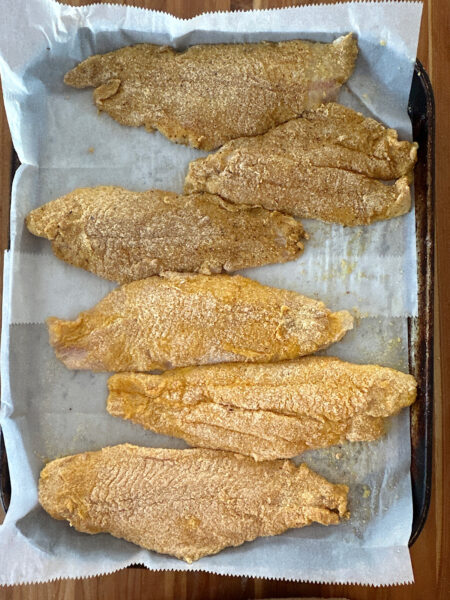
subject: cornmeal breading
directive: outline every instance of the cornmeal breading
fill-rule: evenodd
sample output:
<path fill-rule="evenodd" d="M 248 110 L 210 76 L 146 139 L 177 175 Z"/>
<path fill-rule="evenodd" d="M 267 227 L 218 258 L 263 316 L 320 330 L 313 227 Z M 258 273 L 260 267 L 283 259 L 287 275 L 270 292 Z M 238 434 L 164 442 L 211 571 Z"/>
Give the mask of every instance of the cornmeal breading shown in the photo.
<path fill-rule="evenodd" d="M 216 153 L 191 162 L 185 182 L 185 192 L 204 191 L 217 194 L 237 204 L 257 204 L 271 210 L 275 209 L 301 218 L 314 218 L 350 226 L 363 225 L 404 214 L 411 208 L 409 181 L 417 156 L 417 144 L 398 140 L 397 132 L 349 108 L 333 103 L 329 103 L 275 128 L 263 135 L 250 138 L 241 138 L 228 143 Z M 393 185 L 386 185 L 377 179 L 389 180 L 398 179 Z"/>
<path fill-rule="evenodd" d="M 215 149 L 227 141 L 242 136 L 261 134 L 274 126 L 298 115 L 304 110 L 336 97 L 340 87 L 352 74 L 358 51 L 356 40 L 350 34 L 325 44 L 296 40 L 272 43 L 197 45 L 181 53 L 170 47 L 147 44 L 125 47 L 107 54 L 92 56 L 67 73 L 64 80 L 66 84 L 78 88 L 95 87 L 94 98 L 98 109 L 106 112 L 121 124 L 129 126 L 145 126 L 149 131 L 157 129 L 171 140 L 207 150 Z"/>
<path fill-rule="evenodd" d="M 308 449 L 324 447 L 349 441 L 367 441 L 377 439 L 384 431 L 385 419 L 413 403 L 416 396 L 416 383 L 414 377 L 391 369 L 373 365 L 360 365 L 348 363 L 335 358 L 313 356 L 287 362 L 268 364 L 224 364 L 178 369 L 158 375 L 127 373 L 113 375 L 108 381 L 109 393 L 107 409 L 110 414 L 130 420 L 156 432 L 183 438 L 193 446 L 228 450 L 252 456 L 256 461 L 292 457 Z"/>
<path fill-rule="evenodd" d="M 57 356 L 68 368 L 101 371 L 139 371 L 224 362 L 264 362 L 288 359 L 315 352 L 341 339 L 353 325 L 353 319 L 347 311 L 331 313 L 322 302 L 311 299 L 294 292 L 265 286 L 241 276 L 168 274 L 162 277 L 157 276 L 130 283 L 111 292 L 92 309 L 81 313 L 75 321 L 67 321 L 53 317 L 48 319 L 50 339 Z"/>
<path fill-rule="evenodd" d="M 27 228 L 33 233 L 51 240 L 55 255 L 71 264 L 88 270 L 104 278 L 124 283 L 144 278 L 167 271 L 212 273 L 237 270 L 242 268 L 292 260 L 302 252 L 305 235 L 302 225 L 290 217 L 258 207 L 237 206 L 211 194 L 197 193 L 185 196 L 158 190 L 134 192 L 119 187 L 104 186 L 100 187 L 77 189 L 32 211 L 26 219 Z"/>
<path fill-rule="evenodd" d="M 336 524 L 347 515 L 347 486 L 330 483 L 304 465 L 297 467 L 289 461 L 269 461 L 258 463 L 247 457 L 231 453 L 200 449 L 180 450 L 138 447 L 126 444 L 51 461 L 42 471 L 39 484 L 39 502 L 53 518 L 68 520 L 75 529 L 91 534 L 105 532 L 158 552 L 173 555 L 190 563 L 206 555 L 214 554 L 228 546 L 237 546 L 261 536 L 277 535 L 290 528 L 302 527 L 311 523 Z"/>

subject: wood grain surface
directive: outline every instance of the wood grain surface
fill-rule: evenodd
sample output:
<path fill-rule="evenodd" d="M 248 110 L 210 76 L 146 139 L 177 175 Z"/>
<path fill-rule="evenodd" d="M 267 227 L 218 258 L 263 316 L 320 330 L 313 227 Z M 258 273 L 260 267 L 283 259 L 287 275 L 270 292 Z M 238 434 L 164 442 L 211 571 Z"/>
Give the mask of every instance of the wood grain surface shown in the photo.
<path fill-rule="evenodd" d="M 421 535 L 411 551 L 416 583 L 412 585 L 385 588 L 281 582 L 247 578 L 224 577 L 201 573 L 188 574 L 168 572 L 153 573 L 143 569 L 127 569 L 112 575 L 74 581 L 62 581 L 45 584 L 0 588 L 0 600 L 42 600 L 47 599 L 82 600 L 106 599 L 196 600 L 239 600 L 243 599 L 321 596 L 328 598 L 345 597 L 354 600 L 450 600 L 450 467 L 450 297 L 450 211 L 446 207 L 450 194 L 450 130 L 449 123 L 450 101 L 450 0 L 425 0 L 418 55 L 431 77 L 436 101 L 436 233 L 437 239 L 436 282 L 436 318 L 435 341 L 435 416 L 432 502 L 427 522 Z M 135 0 L 115 3 L 131 4 L 170 12 L 180 17 L 190 17 L 205 11 L 279 7 L 314 3 L 307 0 L 187 0 Z M 2 109 L 0 115 L 0 218 L 1 228 L 0 239 L 2 250 L 8 247 L 11 144 L 6 118 Z M 93 3 L 72 0 L 64 3 L 76 5 Z"/>

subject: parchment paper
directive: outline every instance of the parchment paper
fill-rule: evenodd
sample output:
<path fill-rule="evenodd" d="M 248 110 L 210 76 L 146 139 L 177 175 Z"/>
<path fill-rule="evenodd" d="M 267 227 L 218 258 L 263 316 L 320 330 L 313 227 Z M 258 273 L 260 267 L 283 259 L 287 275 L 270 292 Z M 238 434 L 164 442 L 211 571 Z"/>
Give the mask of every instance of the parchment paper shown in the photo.
<path fill-rule="evenodd" d="M 32 209 L 78 186 L 115 184 L 141 191 L 151 187 L 180 191 L 189 160 L 206 154 L 168 141 L 159 134 L 121 126 L 105 114 L 98 115 L 92 100 L 92 90 L 76 91 L 63 85 L 63 73 L 89 55 L 144 41 L 183 48 L 196 43 L 230 42 L 303 38 L 326 42 L 352 30 L 358 37 L 360 52 L 355 73 L 341 93 L 341 101 L 398 129 L 403 138 L 412 136 L 406 109 L 417 47 L 421 3 L 372 3 L 306 7 L 258 12 L 206 14 L 185 22 L 166 14 L 123 6 L 97 5 L 80 8 L 62 6 L 48 0 L 0 0 L 0 64 L 6 108 L 15 147 L 23 164 L 14 180 L 11 214 L 11 250 L 5 257 L 2 353 L 2 395 L 1 420 L 8 456 L 12 485 L 12 502 L 0 532 L 0 583 L 8 584 L 104 574 L 137 562 L 152 569 L 205 570 L 215 573 L 326 582 L 347 582 L 380 585 L 412 582 L 412 571 L 407 547 L 412 517 L 410 474 L 409 416 L 406 410 L 391 421 L 386 437 L 375 443 L 347 445 L 303 454 L 301 459 L 332 481 L 349 484 L 352 519 L 336 527 L 313 526 L 245 544 L 189 565 L 176 559 L 150 552 L 107 535 L 88 536 L 50 518 L 37 504 L 37 480 L 46 459 L 123 442 L 152 446 L 186 447 L 182 441 L 152 433 L 105 413 L 107 375 L 69 371 L 56 360 L 49 346 L 44 319 L 51 314 L 70 319 L 99 300 L 114 285 L 54 258 L 47 241 L 29 235 L 22 219 Z M 332 309 L 349 308 L 357 317 L 355 329 L 327 352 L 355 362 L 372 362 L 407 370 L 407 316 L 418 314 L 413 211 L 405 217 L 363 228 L 348 228 L 304 221 L 311 236 L 303 256 L 293 263 L 248 270 L 246 274 L 268 284 L 289 288 L 323 299 Z"/>

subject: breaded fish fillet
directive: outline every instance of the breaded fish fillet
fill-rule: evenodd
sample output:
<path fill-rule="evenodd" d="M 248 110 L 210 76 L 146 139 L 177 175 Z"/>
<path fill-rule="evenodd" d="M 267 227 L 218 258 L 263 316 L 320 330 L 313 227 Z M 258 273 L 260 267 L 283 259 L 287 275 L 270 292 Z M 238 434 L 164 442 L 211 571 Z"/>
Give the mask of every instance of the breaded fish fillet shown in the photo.
<path fill-rule="evenodd" d="M 32 211 L 26 219 L 27 228 L 33 233 L 51 240 L 55 255 L 73 265 L 81 267 L 107 279 L 125 283 L 168 271 L 212 273 L 237 270 L 242 268 L 292 260 L 302 252 L 305 235 L 302 225 L 290 217 L 258 207 L 238 206 L 211 194 L 197 193 L 185 196 L 158 190 L 134 192 L 118 187 L 104 186 L 100 187 L 77 189 Z"/>
<path fill-rule="evenodd" d="M 91 534 L 105 532 L 152 550 L 192 562 L 204 556 L 216 553 L 229 546 L 237 546 L 261 536 L 277 535 L 290 528 L 297 528 L 316 522 L 326 525 L 336 524 L 347 515 L 347 485 L 334 485 L 304 465 L 297 467 L 290 461 L 269 461 L 258 463 L 247 457 L 226 452 L 201 449 L 181 450 L 139 447 L 125 444 L 63 458 L 50 462 L 41 473 L 39 485 L 39 500 L 43 508 L 54 518 L 68 520 L 75 529 Z"/>
<path fill-rule="evenodd" d="M 90 57 L 68 72 L 64 79 L 65 83 L 76 88 L 95 87 L 94 99 L 98 109 L 106 112 L 121 124 L 129 126 L 144 126 L 150 131 L 157 129 L 171 140 L 207 150 L 211 150 L 236 137 L 260 134 L 274 126 L 298 115 L 304 110 L 336 97 L 340 87 L 350 76 L 354 67 L 358 51 L 356 40 L 350 34 L 327 44 L 296 40 L 273 43 L 268 42 L 237 44 L 198 45 L 181 52 L 169 47 L 147 44 L 125 47 L 110 53 Z"/>
<path fill-rule="evenodd" d="M 228 143 L 216 153 L 191 162 L 185 182 L 185 193 L 204 191 L 217 194 L 237 204 L 257 204 L 271 210 L 275 209 L 298 217 L 319 219 L 351 226 L 362 225 L 404 214 L 411 208 L 409 181 L 417 156 L 417 144 L 398 140 L 396 130 L 385 128 L 382 124 L 347 107 L 332 102 L 279 126 L 260 136 L 237 139 Z M 394 185 L 386 185 L 377 179 L 389 180 L 397 179 Z"/>
<path fill-rule="evenodd" d="M 336 358 L 313 356 L 287 362 L 268 364 L 224 364 L 178 369 L 158 375 L 127 373 L 113 375 L 108 381 L 109 393 L 107 408 L 109 413 L 132 421 L 157 432 L 182 438 L 193 446 L 229 450 L 252 456 L 256 461 L 292 457 L 308 449 L 324 447 L 349 441 L 370 441 L 383 435 L 385 419 L 413 403 L 416 396 L 416 383 L 414 377 L 391 369 L 373 365 L 360 365 L 344 362 Z"/>
<path fill-rule="evenodd" d="M 323 303 L 290 291 L 265 286 L 241 276 L 168 274 L 162 277 L 153 277 L 125 285 L 111 292 L 92 309 L 81 313 L 75 321 L 67 321 L 53 317 L 48 319 L 50 341 L 58 357 L 68 368 L 101 371 L 139 371 L 224 362 L 263 362 L 287 359 L 315 352 L 341 339 L 353 325 L 353 319 L 347 311 L 331 313 Z"/>

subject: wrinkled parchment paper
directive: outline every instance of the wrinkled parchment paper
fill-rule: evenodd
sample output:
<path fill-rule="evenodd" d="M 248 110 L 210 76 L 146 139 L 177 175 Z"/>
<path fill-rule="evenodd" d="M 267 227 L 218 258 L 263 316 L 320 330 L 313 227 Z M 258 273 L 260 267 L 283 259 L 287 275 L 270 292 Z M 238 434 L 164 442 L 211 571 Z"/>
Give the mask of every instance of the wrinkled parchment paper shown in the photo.
<path fill-rule="evenodd" d="M 207 14 L 185 21 L 162 13 L 122 6 L 101 5 L 79 8 L 63 6 L 49 0 L 0 0 L 0 64 L 7 114 L 16 150 L 23 164 L 14 178 L 11 217 L 11 251 L 6 254 L 3 314 L 1 424 L 5 438 L 12 484 L 12 501 L 0 534 L 0 583 L 7 584 L 96 575 L 141 562 L 150 569 L 202 570 L 216 573 L 323 582 L 347 582 L 380 585 L 412 582 L 412 572 L 407 545 L 411 529 L 412 511 L 410 477 L 409 415 L 406 411 L 391 421 L 386 437 L 378 442 L 345 446 L 305 453 L 301 459 L 332 481 L 349 484 L 351 519 L 334 528 L 315 525 L 227 550 L 189 565 L 176 559 L 150 552 L 105 534 L 92 536 L 76 532 L 66 523 L 53 520 L 37 505 L 37 481 L 45 460 L 123 442 L 152 446 L 186 447 L 183 441 L 152 433 L 105 413 L 107 375 L 67 371 L 50 350 L 44 319 L 51 314 L 70 319 L 99 300 L 114 285 L 55 259 L 47 241 L 33 237 L 24 227 L 24 216 L 32 209 L 79 186 L 114 184 L 142 191 L 151 187 L 180 191 L 188 162 L 205 153 L 169 142 L 159 134 L 121 126 L 105 114 L 97 115 L 90 90 L 78 91 L 63 85 L 64 73 L 87 56 L 144 41 L 183 48 L 196 43 L 232 42 L 302 38 L 327 42 L 351 30 L 358 36 L 360 53 L 354 75 L 341 92 L 341 101 L 398 129 L 402 137 L 411 138 L 407 104 L 416 53 L 421 11 L 420 3 L 372 3 L 306 7 L 258 12 Z M 324 300 L 333 309 L 349 308 L 357 316 L 355 329 L 327 352 L 355 362 L 372 362 L 407 370 L 407 316 L 417 314 L 414 212 L 404 217 L 364 228 L 346 228 L 305 220 L 311 238 L 302 257 L 292 263 L 248 270 L 246 274 L 268 284 L 290 288 Z"/>

